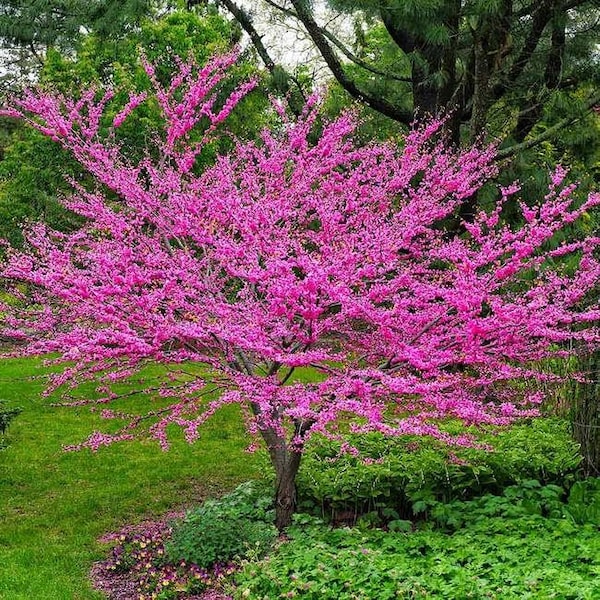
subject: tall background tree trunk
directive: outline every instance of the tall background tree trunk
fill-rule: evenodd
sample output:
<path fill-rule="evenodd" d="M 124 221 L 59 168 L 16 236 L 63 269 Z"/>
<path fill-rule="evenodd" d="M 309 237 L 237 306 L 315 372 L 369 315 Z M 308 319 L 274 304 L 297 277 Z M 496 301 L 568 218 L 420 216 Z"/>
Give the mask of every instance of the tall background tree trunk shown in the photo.
<path fill-rule="evenodd" d="M 574 437 L 581 447 L 580 451 L 583 457 L 583 469 L 586 476 L 600 476 L 600 352 L 581 357 L 579 369 L 588 375 L 588 382 L 576 382 L 573 386 L 571 412 L 571 423 Z"/>

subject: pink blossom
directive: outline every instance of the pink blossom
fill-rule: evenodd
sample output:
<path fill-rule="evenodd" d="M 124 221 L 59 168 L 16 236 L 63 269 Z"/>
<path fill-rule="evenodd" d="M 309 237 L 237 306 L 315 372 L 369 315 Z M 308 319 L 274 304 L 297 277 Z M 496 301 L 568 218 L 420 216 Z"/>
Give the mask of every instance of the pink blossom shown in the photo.
<path fill-rule="evenodd" d="M 409 131 L 402 150 L 390 144 L 355 145 L 353 135 L 360 123 L 352 112 L 322 124 L 319 139 L 312 140 L 319 102 L 313 97 L 302 117 L 294 121 L 275 105 L 280 124 L 254 141 L 236 140 L 231 151 L 199 174 L 192 168 L 203 145 L 191 144 L 189 132 L 208 117 L 207 143 L 215 139 L 218 127 L 256 83 L 248 81 L 224 99 L 216 92 L 237 54 L 214 58 L 202 69 L 181 62 L 170 86 L 162 87 L 147 60 L 144 64 L 166 123 L 155 154 L 136 161 L 110 138 L 100 138 L 99 123 L 113 95 L 90 92 L 77 101 L 41 91 L 29 91 L 3 114 L 20 117 L 67 148 L 99 183 L 93 192 L 76 183 L 66 206 L 87 220 L 74 234 L 60 234 L 38 224 L 27 233 L 27 250 L 9 250 L 0 275 L 8 283 L 30 291 L 31 303 L 2 307 L 2 336 L 27 341 L 20 354 L 58 353 L 65 368 L 50 381 L 52 390 L 92 380 L 109 387 L 149 364 L 163 363 L 166 374 L 140 387 L 172 403 L 144 418 L 133 416 L 117 435 L 93 434 L 83 445 L 92 449 L 148 431 L 166 449 L 170 423 L 182 427 L 189 442 L 196 440 L 203 422 L 224 404 L 241 403 L 249 432 L 263 436 L 270 449 L 300 449 L 313 432 L 336 436 L 337 426 L 353 416 L 352 431 L 430 435 L 449 443 L 472 444 L 467 436 L 452 438 L 438 429 L 439 420 L 450 416 L 470 424 L 505 424 L 535 414 L 543 396 L 510 384 L 516 380 L 552 382 L 537 370 L 542 359 L 552 357 L 569 342 L 598 347 L 598 301 L 590 299 L 600 277 L 597 237 L 564 245 L 548 254 L 545 245 L 556 233 L 600 203 L 600 194 L 593 194 L 578 208 L 564 169 L 557 168 L 543 206 L 531 208 L 521 201 L 525 224 L 517 231 L 502 223 L 502 206 L 508 196 L 519 194 L 518 184 L 498 190 L 499 204 L 489 212 L 479 211 L 462 236 L 449 236 L 437 226 L 497 173 L 493 147 L 451 148 L 439 139 L 441 121 L 428 122 Z M 134 94 L 114 120 L 116 128 L 145 98 Z M 571 273 L 560 268 L 560 261 L 580 255 L 579 267 Z M 120 395 L 103 393 L 101 403 L 110 403 Z"/>

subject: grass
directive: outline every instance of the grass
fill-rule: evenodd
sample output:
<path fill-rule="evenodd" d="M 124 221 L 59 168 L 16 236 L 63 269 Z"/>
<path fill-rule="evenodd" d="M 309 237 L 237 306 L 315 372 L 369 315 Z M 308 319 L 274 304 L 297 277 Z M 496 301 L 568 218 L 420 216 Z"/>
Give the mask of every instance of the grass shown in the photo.
<path fill-rule="evenodd" d="M 58 408 L 49 406 L 53 399 L 42 399 L 43 381 L 30 381 L 30 376 L 42 373 L 40 361 L 11 359 L 0 362 L 0 397 L 8 401 L 8 406 L 21 406 L 24 410 L 11 424 L 7 436 L 10 447 L 0 455 L 0 599 L 13 600 L 51 599 L 77 600 L 100 599 L 102 595 L 92 590 L 87 578 L 91 563 L 104 557 L 105 549 L 97 540 L 103 534 L 121 526 L 199 502 L 203 498 L 221 493 L 241 481 L 258 477 L 265 465 L 262 455 L 243 452 L 248 443 L 236 407 L 225 408 L 206 424 L 199 441 L 190 446 L 174 431 L 172 449 L 166 454 L 153 442 L 119 443 L 94 453 L 87 451 L 65 453 L 61 447 L 83 441 L 94 430 L 108 430 L 109 424 L 87 408 Z M 139 408 L 144 405 L 144 398 L 137 397 L 132 403 Z"/>

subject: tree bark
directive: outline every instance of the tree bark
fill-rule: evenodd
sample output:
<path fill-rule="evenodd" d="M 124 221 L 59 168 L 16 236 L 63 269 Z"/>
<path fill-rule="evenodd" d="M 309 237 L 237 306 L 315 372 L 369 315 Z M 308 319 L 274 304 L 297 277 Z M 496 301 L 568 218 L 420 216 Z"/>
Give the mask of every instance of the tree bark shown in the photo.
<path fill-rule="evenodd" d="M 556 10 L 552 21 L 551 48 L 548 54 L 544 76 L 543 87 L 533 91 L 531 101 L 522 107 L 515 130 L 514 136 L 517 142 L 522 143 L 541 118 L 543 113 L 544 102 L 559 85 L 561 80 L 566 39 L 566 13 Z"/>
<path fill-rule="evenodd" d="M 449 139 L 457 145 L 459 140 L 460 115 L 456 110 L 458 102 L 456 96 L 456 70 L 458 34 L 460 15 L 460 0 L 445 0 L 438 19 L 450 34 L 448 43 L 440 42 L 436 43 L 415 32 L 403 21 L 395 10 L 386 5 L 379 6 L 379 15 L 388 33 L 396 45 L 407 55 L 412 55 L 412 66 L 411 73 L 413 104 L 415 115 L 420 118 L 428 116 L 451 116 L 446 123 Z"/>
<path fill-rule="evenodd" d="M 300 466 L 302 455 L 302 447 L 296 448 L 272 427 L 265 427 L 260 430 L 261 435 L 266 444 L 267 448 L 275 473 L 275 509 L 276 513 L 275 524 L 279 531 L 282 531 L 290 525 L 292 517 L 296 510 L 297 504 L 296 477 Z M 302 442 L 306 433 L 314 423 L 309 420 L 295 420 L 293 439 Z M 260 418 L 261 412 L 257 404 L 250 404 L 254 415 Z M 279 420 L 276 414 L 275 421 Z"/>
<path fill-rule="evenodd" d="M 478 34 L 474 42 L 474 66 L 472 108 L 470 126 L 470 138 L 472 142 L 476 141 L 484 132 L 486 127 L 489 102 L 489 84 L 490 74 L 488 60 L 488 55 L 489 51 L 486 36 Z"/>
<path fill-rule="evenodd" d="M 302 455 L 301 451 L 291 448 L 285 438 L 281 436 L 272 428 L 261 429 L 261 434 L 265 442 L 275 473 L 275 524 L 278 530 L 282 531 L 291 524 L 291 520 L 297 505 L 296 478 L 299 468 Z M 303 428 L 296 423 L 296 433 Z M 257 410 L 253 407 L 255 414 Z"/>
<path fill-rule="evenodd" d="M 576 383 L 573 392 L 573 404 L 571 408 L 571 423 L 573 436 L 580 445 L 580 451 L 583 457 L 583 471 L 586 476 L 600 476 L 600 352 L 581 359 L 580 364 L 588 377 L 589 381 L 582 383 Z"/>
<path fill-rule="evenodd" d="M 278 530 L 282 531 L 291 524 L 292 516 L 296 510 L 297 504 L 297 493 L 295 480 L 299 469 L 302 454 L 298 451 L 294 451 L 285 447 L 282 449 L 278 449 L 275 454 L 276 458 L 274 463 L 276 475 L 275 509 L 276 513 L 275 524 Z"/>

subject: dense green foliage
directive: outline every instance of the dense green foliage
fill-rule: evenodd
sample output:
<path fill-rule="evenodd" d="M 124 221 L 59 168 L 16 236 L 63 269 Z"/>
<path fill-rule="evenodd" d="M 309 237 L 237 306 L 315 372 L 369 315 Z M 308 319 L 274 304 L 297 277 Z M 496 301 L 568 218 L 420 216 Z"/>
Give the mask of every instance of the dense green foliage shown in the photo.
<path fill-rule="evenodd" d="M 70 94 L 76 94 L 91 87 L 113 86 L 120 89 L 107 116 L 107 123 L 127 101 L 129 91 L 141 91 L 150 89 L 150 83 L 139 61 L 141 51 L 157 68 L 157 75 L 163 82 L 169 79 L 178 57 L 184 59 L 191 56 L 201 65 L 212 55 L 229 50 L 239 39 L 239 31 L 222 17 L 209 11 L 203 14 L 175 11 L 155 20 L 147 19 L 126 37 L 114 39 L 90 34 L 81 39 L 75 54 L 66 54 L 54 49 L 48 51 L 40 76 L 41 85 Z M 0 164 L 0 236 L 15 244 L 21 243 L 21 227 L 27 222 L 42 220 L 52 227 L 62 231 L 72 230 L 80 225 L 80 221 L 61 207 L 60 199 L 72 191 L 66 176 L 84 182 L 87 177 L 74 159 L 54 142 L 30 127 L 14 127 L 3 142 L 3 155 Z M 152 151 L 154 145 L 153 136 L 162 118 L 155 104 L 145 103 L 135 111 L 119 130 L 119 141 L 133 156 Z M 228 129 L 240 137 L 253 137 L 264 126 L 267 100 L 263 94 L 256 92 L 248 95 L 228 120 Z M 251 57 L 247 56 L 240 61 L 222 93 L 224 97 L 241 80 L 256 72 L 256 67 Z M 206 148 L 199 159 L 197 168 L 201 169 L 212 161 L 216 153 L 226 150 L 231 142 L 226 135 L 218 143 Z"/>
<path fill-rule="evenodd" d="M 166 8 L 167 3 L 148 0 L 95 0 L 91 2 L 83 0 L 3 0 L 0 4 L 0 49 L 2 53 L 3 68 L 0 74 L 0 96 L 19 89 L 37 79 L 48 51 L 55 48 L 70 54 L 74 53 L 81 39 L 92 32 L 104 39 L 117 39 L 126 37 L 136 31 L 144 17 L 155 17 L 159 4 Z"/>
<path fill-rule="evenodd" d="M 143 17 L 151 13 L 153 3 L 148 0 L 102 0 L 91 2 L 83 0 L 3 0 L 0 4 L 0 40 L 6 43 L 24 46 L 34 45 L 41 49 L 53 45 L 58 45 L 68 49 L 73 47 L 85 31 L 94 31 L 104 36 L 122 36 L 132 31 L 138 21 Z"/>
<path fill-rule="evenodd" d="M 594 599 L 600 594 L 600 538 L 597 524 L 572 518 L 570 511 L 577 511 L 575 500 L 566 505 L 558 500 L 561 490 L 555 486 L 540 487 L 530 484 L 508 488 L 503 496 L 486 496 L 477 500 L 441 506 L 429 528 L 406 533 L 378 530 L 332 529 L 301 514 L 288 532 L 290 540 L 280 545 L 268 558 L 258 563 L 249 563 L 237 578 L 237 597 L 259 600 L 298 597 L 323 600 L 361 600 L 403 598 L 540 599 Z M 444 528 L 435 527 L 438 521 Z"/>
<path fill-rule="evenodd" d="M 500 496 L 487 495 L 468 501 L 456 501 L 448 503 L 435 503 L 431 505 L 428 516 L 430 520 L 438 526 L 446 530 L 453 531 L 460 529 L 469 523 L 476 523 L 491 517 L 498 517 L 513 518 L 530 515 L 539 515 L 554 518 L 561 518 L 566 515 L 566 506 L 560 501 L 565 491 L 559 486 L 553 485 L 543 486 L 535 480 L 524 481 L 520 486 L 508 486 Z"/>
<path fill-rule="evenodd" d="M 68 192 L 69 188 L 64 176 L 82 176 L 80 170 L 65 151 L 61 150 L 55 143 L 29 128 L 19 128 L 12 135 L 9 143 L 4 150 L 4 157 L 0 164 L 0 238 L 6 239 L 12 244 L 20 244 L 22 240 L 21 228 L 33 220 L 42 220 L 50 226 L 59 230 L 66 231 L 78 226 L 79 220 L 60 205 L 59 198 Z"/>
<path fill-rule="evenodd" d="M 277 536 L 277 531 L 273 524 L 274 518 L 272 491 L 270 487 L 247 481 L 232 492 L 217 500 L 208 500 L 199 507 L 188 511 L 184 519 L 175 525 L 170 542 L 166 546 L 168 558 L 175 563 L 182 560 L 194 563 L 200 567 L 207 568 L 217 563 L 224 563 L 251 555 L 255 557 L 264 554 L 270 547 Z"/>
<path fill-rule="evenodd" d="M 577 445 L 572 440 L 564 423 L 558 420 L 544 419 L 483 435 L 481 442 L 491 446 L 492 450 L 448 447 L 434 440 L 411 437 L 388 439 L 376 434 L 350 439 L 360 452 L 358 456 L 347 454 L 339 455 L 339 444 L 323 439 L 315 440 L 305 455 L 298 478 L 301 507 L 334 520 L 352 521 L 367 513 L 382 514 L 390 510 L 405 518 L 412 518 L 414 513 L 433 502 L 448 502 L 459 499 L 463 500 L 489 493 L 501 493 L 506 487 L 531 479 L 564 486 L 573 481 L 581 460 Z"/>

